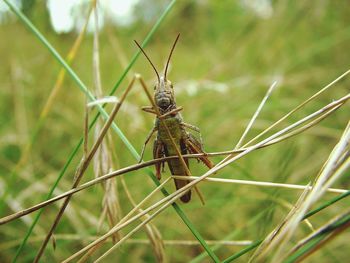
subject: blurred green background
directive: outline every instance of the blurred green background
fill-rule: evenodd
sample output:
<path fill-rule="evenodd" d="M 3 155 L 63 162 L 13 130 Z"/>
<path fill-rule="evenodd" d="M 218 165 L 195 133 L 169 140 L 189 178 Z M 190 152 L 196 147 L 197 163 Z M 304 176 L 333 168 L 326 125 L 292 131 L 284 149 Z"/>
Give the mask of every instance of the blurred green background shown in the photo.
<path fill-rule="evenodd" d="M 350 9 L 348 1 L 177 1 L 145 49 L 157 67 L 161 71 L 177 33 L 182 33 L 174 53 L 168 78 L 174 83 L 177 104 L 184 107 L 183 116 L 186 122 L 201 127 L 206 152 L 230 150 L 234 147 L 270 85 L 277 79 L 278 85 L 248 136 L 251 138 L 343 73 L 349 68 Z M 1 217 L 40 202 L 44 199 L 83 132 L 85 96 L 68 76 L 54 101 L 53 106 L 33 141 L 33 137 L 41 113 L 55 82 L 61 66 L 27 28 L 11 14 L 3 12 L 0 29 L 0 125 L 0 161 Z M 223 240 L 237 230 L 234 240 L 257 240 L 262 238 L 278 224 L 297 200 L 301 191 L 215 183 L 201 183 L 200 187 L 207 204 L 202 206 L 196 194 L 190 204 L 180 205 L 204 238 L 210 240 Z M 305 133 L 281 143 L 253 153 L 221 171 L 217 176 L 224 178 L 304 184 L 314 179 L 349 121 L 349 106 L 345 105 L 329 118 Z M 100 31 L 100 68 L 104 95 L 108 94 L 137 50 L 133 40 L 141 42 L 170 1 L 142 0 L 134 4 L 131 23 L 116 22 L 106 15 Z M 105 232 L 108 226 L 107 221 L 98 233 L 97 226 L 103 195 L 102 187 L 96 186 L 76 195 L 55 233 L 77 235 L 77 239 L 57 239 L 55 251 L 50 244 L 45 254 L 45 262 L 62 260 L 88 243 L 85 237 Z M 136 85 L 115 121 L 139 152 L 153 122 L 153 116 L 140 111 L 141 106 L 150 104 L 140 86 Z M 23 1 L 22 10 L 64 58 L 78 36 L 75 29 L 65 33 L 56 33 L 52 26 L 46 1 Z M 33 214 L 0 227 L 0 256 L 2 263 L 10 261 L 34 218 Z M 165 240 L 194 240 L 193 236 L 171 207 L 153 220 Z M 88 87 L 93 87 L 92 67 L 93 33 L 87 33 L 71 66 Z M 290 124 L 349 92 L 350 79 L 346 78 L 316 100 L 280 125 L 275 131 Z M 40 244 L 39 240 L 47 231 L 57 211 L 57 204 L 46 209 L 21 255 L 18 262 L 31 262 Z M 346 262 L 350 254 L 348 248 L 349 233 L 345 233 L 310 258 L 307 262 Z M 151 262 L 155 260 L 149 245 L 125 244 L 109 262 Z M 135 201 L 140 201 L 155 188 L 143 169 L 124 176 Z M 203 251 L 200 246 L 165 245 L 168 262 L 187 262 Z M 134 72 L 141 73 L 151 88 L 156 78 L 152 69 L 141 55 L 115 95 L 121 96 Z M 116 134 L 111 132 L 115 151 L 114 168 L 126 167 L 136 162 Z M 331 218 L 346 206 L 345 200 L 311 219 L 315 228 Z M 54 194 L 60 193 L 69 189 L 74 171 L 82 155 L 81 150 Z M 222 246 L 216 253 L 222 260 L 245 247 L 240 246 Z M 89 2 L 85 1 L 76 8 L 75 26 L 85 19 Z M 119 198 L 124 216 L 132 207 L 118 184 Z M 19 166 L 17 165 L 29 141 L 33 142 L 28 159 Z M 193 160 L 191 164 L 193 175 L 200 175 L 207 169 Z M 295 234 L 299 239 L 311 231 L 306 226 Z M 335 187 L 349 188 L 349 180 L 337 181 Z M 91 180 L 94 176 L 91 167 L 83 180 Z M 146 234 L 140 230 L 133 238 L 146 239 Z M 147 147 L 145 160 L 151 159 L 151 146 Z M 254 223 L 248 222 L 261 212 L 261 217 Z M 174 189 L 172 183 L 166 187 L 171 193 Z M 223 157 L 217 157 L 212 159 L 216 164 Z M 244 262 L 249 258 L 245 256 L 237 261 Z M 332 198 L 335 194 L 329 194 L 325 198 Z"/>

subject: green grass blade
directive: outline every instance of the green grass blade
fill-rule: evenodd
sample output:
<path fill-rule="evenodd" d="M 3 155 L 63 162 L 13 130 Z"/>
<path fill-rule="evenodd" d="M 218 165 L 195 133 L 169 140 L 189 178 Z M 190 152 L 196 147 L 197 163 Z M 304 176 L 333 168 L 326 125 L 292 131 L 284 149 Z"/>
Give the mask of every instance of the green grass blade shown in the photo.
<path fill-rule="evenodd" d="M 33 33 L 51 53 L 55 58 L 67 71 L 67 72 L 90 100 L 94 100 L 95 98 L 76 74 L 60 55 L 39 31 L 21 11 L 11 4 L 8 0 L 3 0 L 18 17 Z M 213 251 L 209 248 L 204 239 L 197 230 L 178 205 L 174 203 L 173 206 L 175 210 L 180 217 L 210 256 L 216 263 L 220 261 Z M 121 139 L 133 156 L 138 160 L 140 156 L 136 150 L 114 122 L 111 127 Z M 145 39 L 142 45 L 146 45 L 165 17 L 175 4 L 176 0 L 173 0 L 168 6 Z M 112 89 L 111 94 L 115 92 L 122 82 L 130 69 L 135 62 L 141 51 L 138 51 L 134 56 L 119 80 Z M 59 176 L 57 182 L 53 185 L 55 187 L 63 176 L 72 160 L 76 154 L 81 145 L 81 139 L 80 141 L 73 151 L 73 153 L 70 157 Z M 34 222 L 16 254 L 14 261 L 15 262 L 18 257 L 40 216 L 42 212 L 39 212 Z M 97 105 L 99 112 L 106 120 L 108 117 L 108 113 L 104 110 L 103 106 Z M 159 182 L 151 171 L 147 173 L 158 186 Z M 163 195 L 168 195 L 167 190 L 162 189 Z M 92 124 L 96 121 L 99 115 L 96 115 Z M 54 188 L 51 188 L 50 194 L 52 194 Z"/>
<path fill-rule="evenodd" d="M 95 101 L 95 96 L 89 91 L 87 87 L 73 70 L 65 61 L 61 56 L 39 31 L 22 12 L 7 0 L 3 0 L 9 7 L 17 16 L 32 32 L 42 43 L 49 51 L 53 56 L 62 66 L 76 83 L 81 91 L 87 96 L 90 101 Z M 114 124 L 112 127 L 114 131 L 118 134 L 124 143 L 134 156 L 138 156 L 137 152 L 118 127 Z M 108 119 L 108 114 L 101 105 L 97 105 L 98 110 L 102 116 L 106 119 Z M 127 71 L 118 82 L 118 83 L 122 81 L 125 77 L 127 73 Z M 133 62 L 135 62 L 138 55 L 140 52 L 139 50 Z M 128 68 L 129 70 L 134 63 L 130 63 Z M 115 91 L 119 85 L 115 85 Z"/>
<path fill-rule="evenodd" d="M 46 197 L 46 201 L 52 197 L 54 191 L 58 185 L 58 184 L 67 170 L 69 166 L 73 160 L 83 142 L 82 138 L 78 144 L 70 155 L 67 162 L 65 164 L 54 184 L 51 188 L 49 192 Z M 16 252 L 16 253 L 12 261 L 13 263 L 16 262 L 21 252 L 25 246 L 27 242 L 42 213 L 45 209 L 40 209 L 24 238 Z"/>
<path fill-rule="evenodd" d="M 321 235 L 320 235 L 313 239 L 302 247 L 298 252 L 294 254 L 284 261 L 282 262 L 287 263 L 289 263 L 296 262 L 298 258 L 302 256 L 310 250 L 314 248 L 319 242 L 323 240 L 324 237 Z"/>
<path fill-rule="evenodd" d="M 332 199 L 315 209 L 311 211 L 304 216 L 304 219 L 308 218 L 327 207 L 340 200 L 350 195 L 350 190 Z"/>
<path fill-rule="evenodd" d="M 257 241 L 252 244 L 244 249 L 234 254 L 223 261 L 223 263 L 227 263 L 231 262 L 236 259 L 247 253 L 261 244 L 262 240 L 258 241 Z"/>
<path fill-rule="evenodd" d="M 294 253 L 287 258 L 284 262 L 285 263 L 290 263 L 294 262 L 299 261 L 299 258 L 306 254 L 310 252 L 326 238 L 334 231 L 340 228 L 345 227 L 347 228 L 350 221 L 350 217 L 349 213 L 346 213 L 346 214 L 337 219 L 337 220 L 329 225 L 319 233 L 307 242 Z"/>
<path fill-rule="evenodd" d="M 261 218 L 264 214 L 264 212 L 260 212 L 260 213 L 256 215 L 252 218 L 246 223 L 246 227 L 248 227 L 253 224 Z M 190 263 L 198 263 L 203 262 L 206 256 L 207 256 L 205 252 L 202 252 L 202 253 L 192 260 L 191 259 Z M 228 240 L 234 238 L 244 229 L 237 229 L 228 235 L 224 237 L 224 240 Z M 211 248 L 214 252 L 223 246 L 222 244 L 218 244 L 211 247 Z"/>
<path fill-rule="evenodd" d="M 324 209 L 337 202 L 350 195 L 350 190 L 330 200 L 322 205 L 318 207 L 306 214 L 303 218 L 303 220 L 308 218 Z M 262 241 L 263 240 L 260 240 L 253 243 L 253 244 L 242 250 L 234 254 L 227 258 L 222 262 L 227 263 L 228 263 L 233 261 L 243 255 L 247 253 L 257 247 Z"/>

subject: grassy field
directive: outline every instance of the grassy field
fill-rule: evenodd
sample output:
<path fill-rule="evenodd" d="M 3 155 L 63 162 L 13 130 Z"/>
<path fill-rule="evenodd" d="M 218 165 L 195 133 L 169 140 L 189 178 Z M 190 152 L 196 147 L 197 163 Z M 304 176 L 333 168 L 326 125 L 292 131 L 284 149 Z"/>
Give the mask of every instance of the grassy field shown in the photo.
<path fill-rule="evenodd" d="M 206 152 L 210 153 L 233 150 L 270 86 L 277 80 L 276 86 L 244 140 L 242 146 L 349 69 L 350 20 L 348 3 L 344 1 L 295 2 L 291 1 L 274 2 L 261 11 L 244 0 L 234 4 L 229 1 L 175 1 L 165 17 L 160 18 L 169 3 L 158 1 L 140 1 L 135 12 L 137 19 L 130 27 L 117 27 L 107 22 L 98 37 L 99 47 L 94 53 L 94 34 L 84 34 L 72 60 L 66 58 L 80 33 L 56 34 L 51 28 L 45 4 L 39 1 L 24 13 L 28 18 L 71 67 L 90 91 L 96 96 L 96 75 L 100 73 L 102 96 L 114 95 L 120 98 L 135 73 L 141 73 L 151 92 L 156 77 L 145 57 L 139 56 L 117 88 L 116 84 L 138 50 L 133 40 L 143 41 L 159 18 L 160 24 L 144 49 L 161 72 L 176 34 L 182 33 L 173 56 L 168 77 L 173 82 L 178 105 L 184 108 L 182 114 L 186 122 L 200 127 Z M 197 184 L 206 201 L 204 207 L 193 190 L 192 202 L 165 209 L 102 261 L 109 262 L 212 262 L 216 258 L 229 262 L 232 255 L 264 239 L 272 245 L 253 249 L 237 258 L 235 262 L 283 262 L 294 262 L 297 251 L 306 250 L 305 262 L 346 262 L 349 257 L 349 210 L 346 199 L 342 199 L 301 222 L 306 213 L 325 204 L 341 194 L 326 192 L 319 196 L 313 190 L 303 199 L 303 190 L 208 181 Z M 86 97 L 72 77 L 67 73 L 61 84 L 57 84 L 64 71 L 56 59 L 18 17 L 14 16 L 0 26 L 0 82 L 0 162 L 1 218 L 44 201 L 60 176 L 62 176 L 53 193 L 54 197 L 71 189 L 75 173 L 84 154 L 82 146 L 71 156 L 84 132 Z M 264 148 L 255 150 L 221 169 L 212 177 L 287 184 L 325 186 L 328 178 L 334 178 L 331 188 L 349 189 L 349 149 L 348 141 L 349 104 L 345 104 L 316 125 L 290 138 Z M 105 233 L 157 187 L 149 174 L 155 169 L 151 166 L 127 173 L 100 185 L 90 187 L 73 196 L 42 257 L 42 262 L 57 262 L 66 259 Z M 154 122 L 154 115 L 141 111 L 141 106 L 151 105 L 138 82 L 127 97 L 115 119 L 115 123 L 130 142 L 128 147 L 113 130 L 108 132 L 96 159 L 88 166 L 80 185 L 100 175 L 138 163 L 130 151 L 131 145 L 140 153 L 144 141 Z M 0 262 L 31 262 L 35 257 L 56 216 L 63 201 L 58 201 L 43 209 L 41 215 L 35 212 L 2 225 L 0 229 Z M 346 76 L 250 145 L 253 145 L 337 100 L 349 96 L 350 78 Z M 124 228 L 102 246 L 98 246 L 87 262 L 95 260 L 152 215 L 152 211 Z M 289 234 L 276 235 L 277 245 L 266 237 L 284 221 Z M 209 169 L 191 159 L 190 165 L 192 176 L 201 176 Z M 328 160 L 333 169 L 325 181 L 316 180 Z M 158 191 L 142 206 L 143 210 L 165 197 Z M 88 137 L 88 150 L 95 143 L 97 130 L 93 126 Z M 301 250 L 294 251 L 293 247 L 313 232 L 316 238 L 301 244 Z M 152 143 L 146 149 L 144 161 L 152 159 Z M 339 141 L 345 148 L 340 155 L 332 151 Z M 315 230 L 328 224 L 332 231 L 321 234 Z M 174 184 L 170 181 L 164 186 L 169 193 L 175 192 Z M 98 113 L 96 107 L 89 110 L 89 122 Z M 216 165 L 225 157 L 221 155 L 210 158 Z M 324 241 L 326 245 L 314 248 L 310 244 Z M 170 176 L 167 166 L 161 182 Z M 108 104 L 105 109 L 110 114 L 114 105 Z M 99 68 L 92 58 L 99 55 Z M 215 252 L 214 259 L 208 256 L 207 250 Z M 292 216 L 292 207 L 298 207 Z M 118 89 L 111 95 L 114 86 Z"/>

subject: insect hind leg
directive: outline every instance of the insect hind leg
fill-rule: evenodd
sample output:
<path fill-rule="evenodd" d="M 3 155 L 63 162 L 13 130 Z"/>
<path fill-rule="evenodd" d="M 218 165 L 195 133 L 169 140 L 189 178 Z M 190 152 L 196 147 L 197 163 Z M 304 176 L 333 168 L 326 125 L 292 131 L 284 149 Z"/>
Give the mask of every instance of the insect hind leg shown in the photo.
<path fill-rule="evenodd" d="M 191 124 L 190 124 L 183 122 L 182 121 L 181 125 L 186 128 L 190 129 L 198 133 L 199 137 L 200 145 L 202 146 L 199 148 L 203 148 L 203 144 L 204 146 L 203 142 L 201 132 L 199 128 Z"/>
<path fill-rule="evenodd" d="M 158 139 L 157 138 L 154 142 L 153 149 L 153 157 L 154 159 L 161 158 L 165 156 L 164 151 L 164 144 Z M 159 181 L 161 178 L 161 170 L 164 170 L 164 161 L 160 161 L 162 162 L 158 162 L 155 164 L 156 172 L 156 176 Z"/>
<path fill-rule="evenodd" d="M 205 153 L 204 149 L 203 149 L 202 145 L 194 136 L 189 133 L 188 134 L 188 138 L 187 136 L 186 144 L 188 148 L 188 151 L 193 154 Z M 199 160 L 203 162 L 208 168 L 212 168 L 214 165 L 207 156 L 202 156 L 197 158 L 197 160 Z"/>

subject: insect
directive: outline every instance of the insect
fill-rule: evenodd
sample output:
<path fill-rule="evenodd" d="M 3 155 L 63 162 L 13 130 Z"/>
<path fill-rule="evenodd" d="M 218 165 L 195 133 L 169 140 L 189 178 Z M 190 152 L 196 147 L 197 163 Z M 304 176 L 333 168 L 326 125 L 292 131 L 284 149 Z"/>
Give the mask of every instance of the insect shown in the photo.
<path fill-rule="evenodd" d="M 141 109 L 147 112 L 156 114 L 155 125 L 147 137 L 143 146 L 141 154 L 141 161 L 147 144 L 155 132 L 157 133 L 153 146 L 153 158 L 159 158 L 169 156 L 177 156 L 179 151 L 182 155 L 189 153 L 204 153 L 200 130 L 195 126 L 185 123 L 180 113 L 183 107 L 177 107 L 175 99 L 173 84 L 167 78 L 167 73 L 170 60 L 175 47 L 180 35 L 179 33 L 175 40 L 168 57 L 163 75 L 160 76 L 155 66 L 140 45 L 135 40 L 135 42 L 147 59 L 156 73 L 157 78 L 157 82 L 154 87 L 154 106 L 146 106 Z M 171 174 L 178 176 L 184 176 L 188 175 L 188 160 L 184 158 L 182 163 L 181 159 L 172 159 L 167 161 Z M 161 172 L 164 171 L 164 162 L 155 164 L 157 179 L 161 180 Z M 176 189 L 180 189 L 190 182 L 185 180 L 174 179 Z M 214 166 L 212 162 L 205 156 L 197 158 L 210 168 Z M 186 203 L 191 200 L 191 189 L 180 198 L 182 202 Z M 200 140 L 186 130 L 189 129 L 198 133 Z"/>

